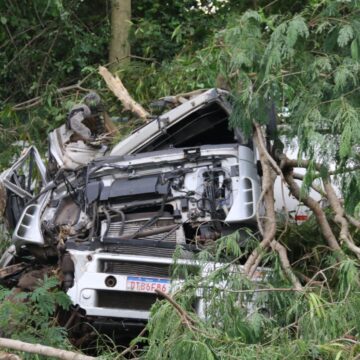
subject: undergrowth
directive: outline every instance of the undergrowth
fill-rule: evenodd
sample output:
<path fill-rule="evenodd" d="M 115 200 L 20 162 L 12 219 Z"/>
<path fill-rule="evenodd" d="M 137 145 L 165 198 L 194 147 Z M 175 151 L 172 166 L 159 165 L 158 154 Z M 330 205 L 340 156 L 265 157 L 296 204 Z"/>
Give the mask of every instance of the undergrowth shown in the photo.
<path fill-rule="evenodd" d="M 67 338 L 67 334 L 66 330 L 58 325 L 54 316 L 55 312 L 57 308 L 68 309 L 70 306 L 70 300 L 66 294 L 58 289 L 58 280 L 54 277 L 44 279 L 34 291 L 30 292 L 23 292 L 15 288 L 11 290 L 0 287 L 0 336 L 33 343 L 39 343 L 46 345 L 65 349 L 69 349 L 71 346 Z M 22 359 L 44 359 L 45 357 L 38 356 L 30 354 L 22 354 Z"/>
<path fill-rule="evenodd" d="M 265 267 L 260 268 L 252 282 L 241 275 L 241 267 L 238 260 L 247 253 L 240 248 L 237 236 L 229 236 L 219 241 L 213 251 L 202 252 L 198 257 L 199 264 L 207 269 L 207 274 L 189 274 L 184 284 L 172 294 L 174 301 L 187 313 L 185 318 L 168 300 L 159 301 L 153 306 L 148 327 L 148 336 L 135 339 L 133 343 L 143 343 L 144 348 L 135 355 L 145 359 L 285 359 L 352 359 L 360 355 L 360 320 L 358 314 L 360 303 L 360 289 L 358 275 L 358 262 L 349 258 L 337 263 L 330 253 L 322 253 L 322 270 L 315 266 L 318 261 L 318 254 L 314 251 L 308 254 L 308 282 L 303 291 L 295 291 L 282 273 L 277 255 L 268 255 L 265 262 Z M 198 315 L 200 296 L 203 300 L 202 316 Z M 296 231 L 301 233 L 303 229 L 297 227 Z M 230 257 L 237 259 L 229 262 Z"/>

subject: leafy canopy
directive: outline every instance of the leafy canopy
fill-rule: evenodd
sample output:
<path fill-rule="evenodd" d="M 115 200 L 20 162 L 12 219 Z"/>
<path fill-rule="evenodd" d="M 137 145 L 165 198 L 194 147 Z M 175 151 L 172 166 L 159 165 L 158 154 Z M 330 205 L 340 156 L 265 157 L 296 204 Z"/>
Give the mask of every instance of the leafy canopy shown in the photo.
<path fill-rule="evenodd" d="M 250 136 L 253 119 L 262 124 L 268 123 L 270 106 L 274 103 L 278 111 L 281 131 L 288 139 L 297 138 L 300 149 L 298 157 L 322 162 L 327 167 L 331 166 L 340 172 L 345 168 L 357 169 L 359 165 L 360 124 L 359 111 L 360 32 L 359 15 L 360 5 L 357 0 L 347 1 L 314 1 L 297 13 L 268 14 L 265 10 L 250 10 L 240 15 L 229 16 L 228 24 L 224 29 L 216 31 L 205 47 L 196 51 L 184 52 L 171 61 L 164 61 L 160 67 L 137 62 L 133 62 L 128 70 L 122 70 L 121 75 L 130 91 L 144 102 L 160 96 L 192 90 L 196 88 L 207 88 L 220 85 L 230 89 L 233 95 L 234 110 L 231 121 L 231 126 L 239 126 Z M 340 177 L 348 211 L 354 212 L 360 198 L 360 171 L 351 171 Z M 308 178 L 306 183 L 311 183 L 313 178 Z"/>

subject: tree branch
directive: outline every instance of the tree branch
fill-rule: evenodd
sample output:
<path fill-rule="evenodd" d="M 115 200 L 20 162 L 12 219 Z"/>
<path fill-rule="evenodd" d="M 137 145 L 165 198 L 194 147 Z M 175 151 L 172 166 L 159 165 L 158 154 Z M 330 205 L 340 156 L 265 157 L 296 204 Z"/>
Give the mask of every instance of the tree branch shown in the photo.
<path fill-rule="evenodd" d="M 186 325 L 190 330 L 194 330 L 193 329 L 194 322 L 185 310 L 181 308 L 181 306 L 169 295 L 165 293 L 158 289 L 154 289 L 156 293 L 164 298 L 173 306 L 180 316 L 182 320 L 182 323 Z"/>
<path fill-rule="evenodd" d="M 309 186 L 312 186 L 310 187 L 322 196 L 322 197 L 326 198 L 327 196 L 327 194 L 319 187 L 315 184 L 313 183 Z M 297 173 L 293 173 L 292 175 L 294 179 L 300 180 L 303 181 L 304 179 L 304 175 L 302 174 Z"/>
<path fill-rule="evenodd" d="M 288 159 L 285 155 L 281 155 L 281 161 L 282 167 L 299 167 L 308 168 L 309 164 L 309 160 L 300 160 L 300 161 L 292 159 Z M 356 171 L 360 169 L 360 168 L 356 166 L 352 168 L 343 169 L 342 171 L 338 170 L 331 171 L 327 171 L 328 176 L 337 174 L 342 173 Z M 354 226 L 360 230 L 360 221 L 352 217 L 351 215 L 344 213 L 344 217 Z M 310 186 L 321 195 L 327 198 L 328 196 L 327 192 L 322 191 L 322 189 L 318 188 L 314 183 Z M 292 175 L 294 179 L 303 180 L 304 176 L 300 174 L 294 173 Z M 318 163 L 314 164 L 319 171 L 322 165 Z M 340 201 L 335 194 L 337 200 L 342 208 Z M 322 175 L 318 174 L 315 177 L 319 178 Z M 329 182 L 332 187 L 330 180 Z"/>
<path fill-rule="evenodd" d="M 0 352 L 0 360 L 22 360 L 20 356 L 13 354 L 2 352 Z"/>
<path fill-rule="evenodd" d="M 259 265 L 262 257 L 261 251 L 271 247 L 272 250 L 278 253 L 282 267 L 286 275 L 296 289 L 301 290 L 302 286 L 300 282 L 292 271 L 285 247 L 275 240 L 276 230 L 276 216 L 274 204 L 274 182 L 278 173 L 285 182 L 285 178 L 280 168 L 275 161 L 270 155 L 266 149 L 264 139 L 260 125 L 254 122 L 255 127 L 254 142 L 259 152 L 259 156 L 263 171 L 262 184 L 265 209 L 265 224 L 263 238 L 257 249 L 256 249 L 251 253 L 244 266 L 244 272 L 251 278 Z"/>
<path fill-rule="evenodd" d="M 334 234 L 333 233 L 324 212 L 319 205 L 312 197 L 308 196 L 301 196 L 300 189 L 294 180 L 293 175 L 289 173 L 285 175 L 286 181 L 290 190 L 292 194 L 297 200 L 302 202 L 311 209 L 316 217 L 321 230 L 329 246 L 333 250 L 340 251 L 341 249 Z"/>
<path fill-rule="evenodd" d="M 262 135 L 261 132 L 255 131 L 253 138 L 256 146 L 259 152 L 260 161 L 263 169 L 262 186 L 262 193 L 260 197 L 264 199 L 265 207 L 265 224 L 263 232 L 263 238 L 258 247 L 251 253 L 244 266 L 244 273 L 251 278 L 261 260 L 261 251 L 269 247 L 271 242 L 274 238 L 276 233 L 275 210 L 273 200 L 273 186 L 276 176 L 270 165 L 263 146 L 261 146 L 261 139 Z M 259 227 L 262 228 L 259 217 L 258 219 Z"/>
<path fill-rule="evenodd" d="M 292 292 L 303 291 L 303 289 L 293 288 L 257 288 L 259 289 L 255 289 L 237 290 L 225 289 L 225 291 L 233 293 L 251 293 L 270 292 Z"/>
<path fill-rule="evenodd" d="M 327 194 L 327 197 L 331 207 L 335 213 L 334 221 L 340 225 L 340 233 L 339 235 L 340 241 L 345 242 L 350 250 L 355 253 L 358 258 L 360 258 L 360 248 L 355 245 L 350 235 L 349 228 L 349 224 L 345 216 L 345 212 L 332 186 L 328 177 L 324 177 L 323 180 L 324 187 Z"/>
<path fill-rule="evenodd" d="M 18 340 L 9 339 L 5 338 L 0 338 L 0 347 L 11 349 L 19 351 L 53 357 L 64 360 L 91 360 L 96 359 L 95 357 L 84 355 L 70 351 L 64 350 L 59 349 L 39 344 L 33 344 L 25 342 Z"/>
<path fill-rule="evenodd" d="M 132 112 L 145 121 L 150 115 L 143 107 L 132 98 L 118 76 L 113 76 L 105 67 L 101 66 L 99 68 L 99 74 L 102 76 L 108 87 L 121 102 L 126 110 L 128 110 Z"/>
<path fill-rule="evenodd" d="M 136 345 L 136 342 L 128 347 L 119 354 L 119 357 L 122 357 L 131 352 L 135 349 Z M 136 338 L 141 337 L 146 333 L 147 329 L 145 326 L 137 336 Z"/>
<path fill-rule="evenodd" d="M 359 229 L 360 229 L 360 221 L 351 216 L 347 214 L 345 214 L 346 217 L 351 224 Z"/>
<path fill-rule="evenodd" d="M 33 98 L 17 104 L 12 107 L 12 110 L 15 111 L 27 110 L 37 106 L 41 104 L 43 100 L 41 96 L 38 96 Z M 55 91 L 59 94 L 61 94 L 65 92 L 73 90 L 77 90 L 85 92 L 87 92 L 91 91 L 91 89 L 83 88 L 81 85 L 83 81 L 83 80 L 75 84 L 64 87 L 59 88 Z"/>
<path fill-rule="evenodd" d="M 271 243 L 271 246 L 273 250 L 277 251 L 283 269 L 286 275 L 293 285 L 294 287 L 297 291 L 301 291 L 303 289 L 301 284 L 299 280 L 295 275 L 292 270 L 290 263 L 288 259 L 286 248 L 277 241 L 273 240 Z"/>
<path fill-rule="evenodd" d="M 320 172 L 320 171 L 323 166 L 321 163 L 316 162 L 312 162 L 310 160 L 296 159 L 290 159 L 282 155 L 281 159 L 282 163 L 281 166 L 282 168 L 286 167 L 290 167 L 292 168 L 296 167 L 303 168 L 308 168 L 310 164 L 311 163 L 315 166 L 316 170 Z M 360 170 L 360 166 L 353 166 L 355 167 L 333 170 L 329 170 L 327 171 L 328 175 L 335 175 L 340 174 L 347 173 Z M 318 178 L 322 176 L 319 173 L 314 176 L 314 178 Z"/>

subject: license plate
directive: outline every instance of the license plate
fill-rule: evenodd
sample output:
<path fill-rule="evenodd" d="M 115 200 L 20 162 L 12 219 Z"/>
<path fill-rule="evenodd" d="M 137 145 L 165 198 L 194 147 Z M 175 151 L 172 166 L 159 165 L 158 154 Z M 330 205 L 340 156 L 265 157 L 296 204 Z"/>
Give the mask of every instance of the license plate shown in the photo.
<path fill-rule="evenodd" d="M 126 287 L 127 291 L 132 291 L 145 292 L 154 293 L 156 289 L 160 290 L 165 293 L 169 293 L 170 287 L 170 279 L 158 278 L 145 277 L 127 276 Z"/>

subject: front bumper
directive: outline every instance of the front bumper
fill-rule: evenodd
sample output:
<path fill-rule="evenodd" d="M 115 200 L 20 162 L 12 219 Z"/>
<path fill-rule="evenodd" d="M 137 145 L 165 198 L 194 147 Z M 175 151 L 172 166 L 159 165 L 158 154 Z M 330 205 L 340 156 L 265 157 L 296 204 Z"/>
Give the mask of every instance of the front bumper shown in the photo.
<path fill-rule="evenodd" d="M 78 305 L 85 311 L 87 316 L 93 316 L 141 320 L 148 320 L 151 306 L 156 302 L 158 297 L 154 291 L 156 287 L 150 285 L 147 289 L 139 287 L 130 290 L 129 281 L 135 276 L 150 279 L 157 279 L 156 284 L 165 284 L 170 278 L 171 272 L 170 268 L 174 264 L 174 260 L 170 258 L 160 258 L 156 257 L 118 254 L 88 251 L 69 250 L 70 254 L 75 266 L 74 286 L 69 289 L 68 293 L 74 305 Z M 192 260 L 179 259 L 177 263 L 193 267 L 197 265 Z M 183 280 L 179 279 L 171 281 L 171 291 L 180 286 Z M 194 307 L 200 306 L 200 296 Z"/>

